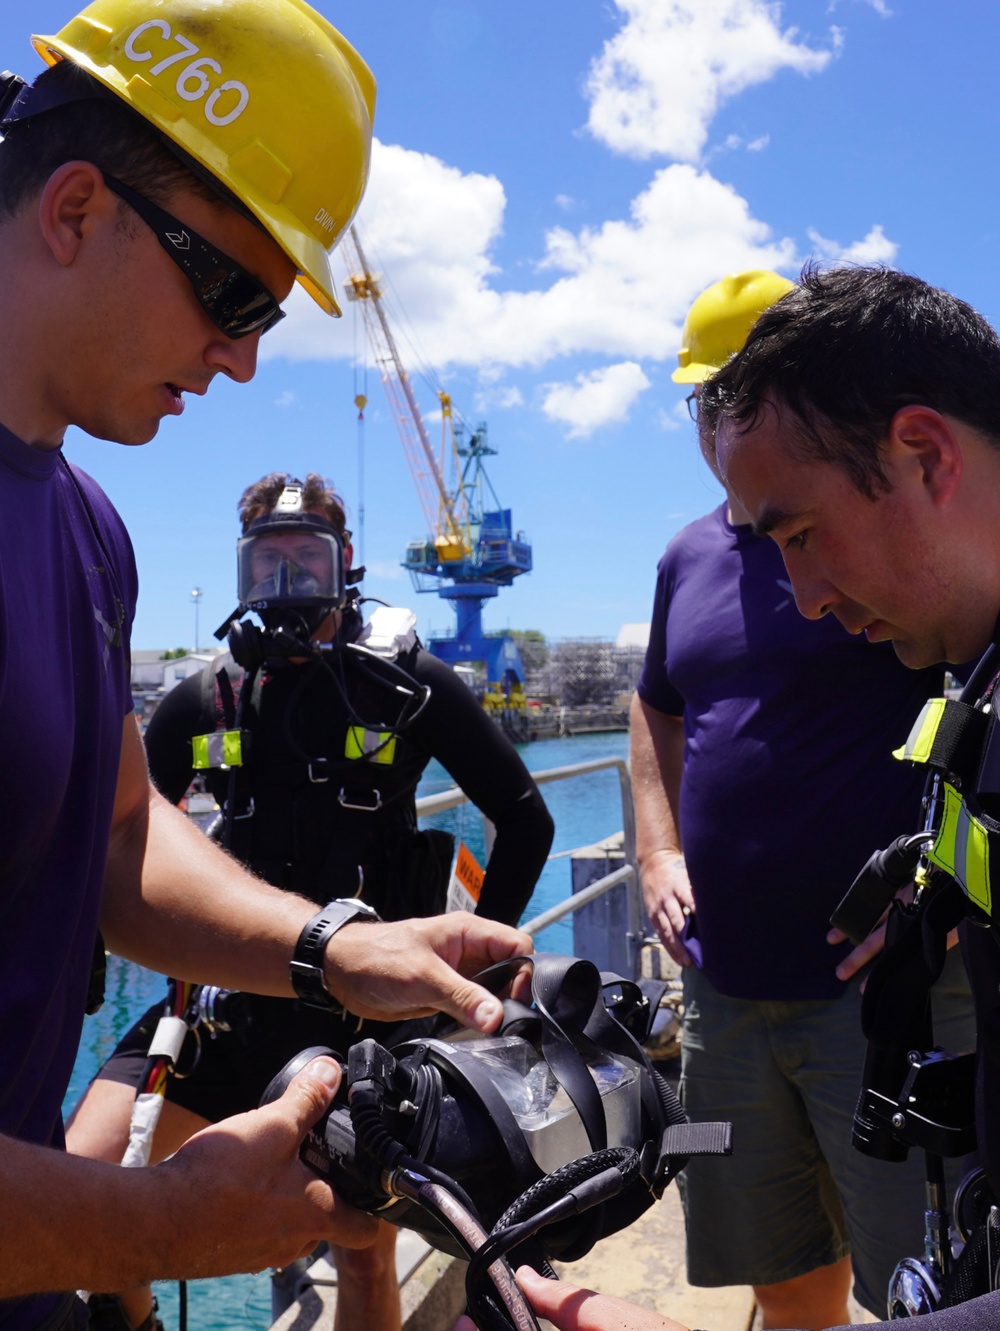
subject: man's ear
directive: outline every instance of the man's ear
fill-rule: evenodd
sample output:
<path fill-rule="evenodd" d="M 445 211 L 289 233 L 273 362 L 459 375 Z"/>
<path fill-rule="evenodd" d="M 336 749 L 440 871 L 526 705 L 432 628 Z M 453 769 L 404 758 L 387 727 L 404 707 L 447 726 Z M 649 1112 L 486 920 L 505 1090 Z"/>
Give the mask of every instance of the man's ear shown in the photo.
<path fill-rule="evenodd" d="M 916 404 L 900 407 L 891 420 L 886 447 L 886 459 L 899 479 L 912 478 L 920 483 L 936 506 L 946 506 L 953 497 L 963 472 L 963 458 L 961 444 L 949 420 L 933 408 Z"/>
<path fill-rule="evenodd" d="M 348 542 L 344 546 L 343 550 L 345 571 L 350 571 L 353 564 L 353 560 L 354 552 L 352 543 Z"/>
<path fill-rule="evenodd" d="M 72 161 L 59 166 L 47 180 L 38 201 L 38 218 L 41 235 L 57 263 L 65 267 L 74 262 L 85 238 L 96 222 L 115 221 L 118 209 L 117 201 L 105 185 L 99 168 L 92 163 L 84 161 Z"/>

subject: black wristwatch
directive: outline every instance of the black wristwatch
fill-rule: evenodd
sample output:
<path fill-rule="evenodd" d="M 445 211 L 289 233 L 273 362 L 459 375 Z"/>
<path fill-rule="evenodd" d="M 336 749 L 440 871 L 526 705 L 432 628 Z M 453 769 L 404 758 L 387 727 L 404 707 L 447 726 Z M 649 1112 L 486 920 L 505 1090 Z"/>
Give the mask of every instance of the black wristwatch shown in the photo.
<path fill-rule="evenodd" d="M 323 964 L 325 949 L 330 938 L 342 927 L 357 920 L 381 923 L 381 918 L 373 908 L 356 898 L 342 898 L 331 901 L 305 925 L 298 939 L 289 968 L 290 981 L 299 999 L 311 1006 L 329 1009 L 341 1006 L 326 987 Z"/>

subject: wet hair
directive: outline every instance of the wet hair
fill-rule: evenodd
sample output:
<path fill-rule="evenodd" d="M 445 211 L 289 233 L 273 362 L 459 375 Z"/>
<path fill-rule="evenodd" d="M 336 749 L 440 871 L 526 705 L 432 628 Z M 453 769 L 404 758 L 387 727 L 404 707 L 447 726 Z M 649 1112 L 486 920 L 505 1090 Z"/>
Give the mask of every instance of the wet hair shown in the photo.
<path fill-rule="evenodd" d="M 67 161 L 82 160 L 91 162 L 163 207 L 176 189 L 185 188 L 219 205 L 221 190 L 195 174 L 152 125 L 118 96 L 106 92 L 87 72 L 67 61 L 61 61 L 38 76 L 33 86 L 55 88 L 73 93 L 78 99 L 9 126 L 0 144 L 0 222 L 10 218 L 43 189 L 51 174 Z"/>
<path fill-rule="evenodd" d="M 799 460 L 821 460 L 841 467 L 856 487 L 871 500 L 890 489 L 881 455 L 894 413 L 906 405 L 924 405 L 976 429 L 992 447 L 1000 448 L 1000 340 L 991 325 L 965 302 L 908 274 L 882 267 L 844 267 L 825 271 L 807 267 L 798 286 L 760 316 L 741 351 L 704 385 L 698 407 L 710 416 L 724 416 L 751 431 L 771 402 L 789 422 L 788 449 Z"/>
<path fill-rule="evenodd" d="M 346 541 L 350 538 L 346 528 L 346 518 L 342 499 L 329 482 L 316 473 L 308 473 L 304 483 L 287 473 L 274 472 L 266 475 L 246 488 L 237 505 L 244 535 L 252 521 L 271 513 L 287 485 L 302 485 L 304 508 L 321 511 L 338 535 Z"/>

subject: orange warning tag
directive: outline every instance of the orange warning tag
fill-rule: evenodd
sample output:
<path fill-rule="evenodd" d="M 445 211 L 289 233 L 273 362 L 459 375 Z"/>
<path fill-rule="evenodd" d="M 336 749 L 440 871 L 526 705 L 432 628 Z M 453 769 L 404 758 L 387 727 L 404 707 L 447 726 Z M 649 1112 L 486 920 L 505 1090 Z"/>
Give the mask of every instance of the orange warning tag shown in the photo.
<path fill-rule="evenodd" d="M 446 911 L 463 910 L 474 912 L 479 900 L 485 875 L 485 871 L 479 864 L 474 855 L 464 843 L 460 841 L 449 885 Z"/>

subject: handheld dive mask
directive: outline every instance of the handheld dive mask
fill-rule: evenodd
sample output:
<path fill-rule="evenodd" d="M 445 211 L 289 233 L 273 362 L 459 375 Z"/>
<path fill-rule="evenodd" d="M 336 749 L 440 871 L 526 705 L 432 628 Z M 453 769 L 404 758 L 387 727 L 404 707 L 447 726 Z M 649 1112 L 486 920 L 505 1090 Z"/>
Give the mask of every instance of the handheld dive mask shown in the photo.
<path fill-rule="evenodd" d="M 474 1259 L 469 1269 L 470 1307 L 491 1296 L 480 1287 L 494 1260 L 509 1251 L 534 1264 L 552 1258 L 574 1260 L 601 1238 L 630 1224 L 657 1199 L 691 1155 L 730 1153 L 729 1123 L 689 1123 L 669 1084 L 651 1064 L 640 1043 L 649 1024 L 649 1004 L 636 983 L 600 971 L 589 961 L 543 953 L 502 963 L 476 978 L 496 991 L 523 967 L 531 970 L 530 998 L 505 1000 L 503 1024 L 494 1036 L 459 1030 L 446 1017 L 409 1025 L 410 1037 L 388 1049 L 368 1038 L 350 1048 L 341 1088 L 332 1106 L 306 1136 L 300 1158 L 354 1205 L 422 1233 L 436 1248 Z M 306 1049 L 277 1075 L 263 1095 L 262 1104 L 279 1097 L 293 1075 L 326 1048 Z M 477 1314 L 477 1325 L 504 1325 L 490 1317 Z"/>

